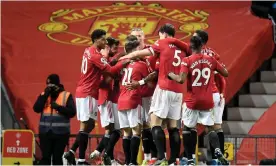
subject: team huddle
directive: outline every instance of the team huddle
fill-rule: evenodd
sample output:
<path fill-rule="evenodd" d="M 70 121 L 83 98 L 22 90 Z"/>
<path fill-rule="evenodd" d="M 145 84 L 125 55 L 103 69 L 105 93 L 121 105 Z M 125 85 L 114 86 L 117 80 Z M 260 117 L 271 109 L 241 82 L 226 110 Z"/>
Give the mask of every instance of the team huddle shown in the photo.
<path fill-rule="evenodd" d="M 224 149 L 224 136 L 221 127 L 224 104 L 225 82 L 224 77 L 228 77 L 228 72 L 219 60 L 219 55 L 207 46 L 208 36 L 207 32 L 198 29 L 191 38 L 189 45 L 175 38 L 175 27 L 170 24 L 165 24 L 158 29 L 160 39 L 150 46 L 145 44 L 143 30 L 139 28 L 132 29 L 124 44 L 124 52 L 118 53 L 119 41 L 112 37 L 106 37 L 106 32 L 100 29 L 94 30 L 91 36 L 93 45 L 85 50 L 82 58 L 81 75 L 76 91 L 76 99 L 77 117 L 80 122 L 80 130 L 72 147 L 64 156 L 70 164 L 75 164 L 75 152 L 79 147 L 79 154 L 78 165 L 89 165 L 84 158 L 88 142 L 88 134 L 93 130 L 99 111 L 101 122 L 101 126 L 105 128 L 105 134 L 95 150 L 90 155 L 90 159 L 97 159 L 103 155 L 103 165 L 118 165 L 113 155 L 114 147 L 123 134 L 123 148 L 125 156 L 125 165 L 138 165 L 137 160 L 141 138 L 143 147 L 144 157 L 142 165 L 179 165 L 180 151 L 181 142 L 178 122 L 181 121 L 185 161 L 185 165 L 195 165 L 195 157 L 197 138 L 196 126 L 199 123 L 205 126 L 211 147 L 214 161 L 224 165 L 230 164 L 223 155 Z M 165 129 L 169 130 L 170 156 L 167 160 L 166 151 L 166 145 Z"/>

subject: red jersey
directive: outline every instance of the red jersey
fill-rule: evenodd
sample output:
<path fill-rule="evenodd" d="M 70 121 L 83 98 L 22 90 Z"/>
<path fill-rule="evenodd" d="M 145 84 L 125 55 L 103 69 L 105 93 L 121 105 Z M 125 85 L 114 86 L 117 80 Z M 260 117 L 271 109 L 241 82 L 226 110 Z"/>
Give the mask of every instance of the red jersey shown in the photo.
<path fill-rule="evenodd" d="M 113 77 L 116 78 L 109 83 L 110 84 L 102 83 L 103 87 L 100 88 L 99 91 L 98 105 L 101 105 L 105 103 L 105 101 L 111 101 L 113 103 L 117 103 L 119 95 L 119 84 L 117 83 L 118 81 L 118 77 L 116 76 Z M 109 62 L 112 61 L 112 58 L 108 58 Z M 104 77 L 102 76 L 101 80 L 104 81 Z"/>
<path fill-rule="evenodd" d="M 145 59 L 146 62 L 150 72 L 153 72 L 155 69 L 156 64 L 158 59 L 158 57 L 154 56 L 147 56 Z"/>
<path fill-rule="evenodd" d="M 187 73 L 187 93 L 184 97 L 185 103 L 186 103 L 188 108 L 196 110 L 206 110 L 210 109 L 214 107 L 213 98 L 213 93 L 212 91 L 214 79 L 214 71 L 220 69 L 218 70 L 222 70 L 223 68 L 220 63 L 217 62 L 213 57 L 201 54 L 194 54 L 189 57 L 185 58 L 184 58 L 181 64 L 181 72 Z"/>
<path fill-rule="evenodd" d="M 118 101 L 119 94 L 120 90 L 120 87 L 118 81 L 119 83 L 117 76 L 116 76 L 114 80 L 113 80 L 108 84 L 105 83 L 104 87 L 102 87 L 99 89 L 99 93 L 98 104 L 100 105 L 104 104 L 105 101 L 111 101 L 113 103 L 117 103 Z"/>
<path fill-rule="evenodd" d="M 141 88 L 139 88 L 132 90 L 127 90 L 125 86 L 124 86 L 132 80 L 138 81 L 145 77 L 149 74 L 147 66 L 145 62 L 143 61 L 136 61 L 138 62 L 133 62 L 129 64 L 126 68 L 123 68 L 122 73 L 122 78 L 120 84 L 120 95 L 118 101 L 118 110 L 126 110 L 133 109 L 137 108 L 138 105 L 141 105 L 142 99 Z"/>
<path fill-rule="evenodd" d="M 161 60 L 157 59 L 155 67 L 155 70 L 159 71 L 160 61 Z"/>
<path fill-rule="evenodd" d="M 218 75 L 216 71 L 215 74 L 215 80 L 213 84 L 213 93 L 221 93 L 225 94 L 226 82 L 224 77 L 219 74 Z M 211 56 L 215 58 L 218 62 L 220 62 L 220 58 L 219 54 L 216 53 L 212 48 L 204 46 L 202 49 L 201 53 L 205 55 Z"/>
<path fill-rule="evenodd" d="M 155 56 L 146 56 L 145 59 L 145 61 L 147 64 L 150 72 L 153 72 L 155 69 L 156 62 L 158 58 Z M 152 47 L 149 45 L 145 45 L 143 49 L 146 49 Z"/>
<path fill-rule="evenodd" d="M 123 64 L 119 63 L 115 66 L 111 67 L 108 63 L 106 58 L 104 58 L 100 52 L 95 46 L 91 46 L 91 47 L 85 49 L 82 60 L 81 73 L 80 79 L 77 84 L 76 93 L 76 97 L 79 98 L 84 98 L 88 96 L 92 96 L 93 98 L 98 99 L 99 87 L 101 80 L 101 76 L 103 71 L 114 73 L 118 72 L 123 66 Z"/>
<path fill-rule="evenodd" d="M 108 99 L 108 95 L 109 91 L 112 87 L 112 84 L 110 83 L 108 84 L 103 81 L 105 81 L 103 76 L 101 79 L 103 85 L 101 86 L 99 90 L 98 101 L 98 105 L 100 105 L 104 104 L 104 102 Z M 103 86 L 104 84 L 104 88 Z"/>
<path fill-rule="evenodd" d="M 112 86 L 110 90 L 109 91 L 108 96 L 108 100 L 112 102 L 113 103 L 118 103 L 118 99 L 120 94 L 120 79 L 119 81 L 120 77 L 119 76 L 115 76 L 114 80 L 112 80 L 112 84 L 111 84 Z"/>
<path fill-rule="evenodd" d="M 152 83 L 154 87 L 150 88 L 147 84 L 142 86 L 141 87 L 141 92 L 143 97 L 149 97 L 153 95 L 157 82 L 158 81 L 151 81 L 151 83 Z M 148 72 L 151 73 L 155 71 L 155 69 L 157 58 L 156 56 L 147 56 L 145 60 L 146 64 L 147 64 Z"/>
<path fill-rule="evenodd" d="M 158 84 L 161 89 L 177 92 L 175 93 L 182 93 L 184 88 L 184 86 L 183 85 L 176 82 L 167 78 L 168 73 L 172 72 L 176 74 L 179 74 L 181 66 L 181 59 L 183 59 L 186 55 L 185 50 L 183 51 L 178 48 L 173 44 L 170 44 L 170 38 L 166 38 L 158 41 L 148 49 L 152 52 L 153 55 L 159 54 L 159 60 L 160 66 L 159 64 Z"/>

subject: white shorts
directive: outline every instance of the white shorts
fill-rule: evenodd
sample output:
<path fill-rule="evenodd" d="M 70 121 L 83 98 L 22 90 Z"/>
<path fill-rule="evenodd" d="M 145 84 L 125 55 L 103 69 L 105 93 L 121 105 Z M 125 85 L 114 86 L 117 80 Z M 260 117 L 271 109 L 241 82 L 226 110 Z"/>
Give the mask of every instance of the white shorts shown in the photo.
<path fill-rule="evenodd" d="M 181 110 L 182 100 L 183 96 L 182 93 L 178 93 L 171 91 L 167 90 L 163 90 L 158 87 L 157 85 L 153 95 L 150 110 L 150 115 L 152 113 L 157 116 L 163 119 L 168 119 L 179 120 L 181 117 Z"/>
<path fill-rule="evenodd" d="M 76 98 L 76 105 L 77 115 L 77 119 L 82 122 L 88 121 L 90 118 L 96 120 L 97 120 L 97 116 L 98 108 L 97 100 L 94 98 L 90 96 L 85 97 L 87 98 Z"/>
<path fill-rule="evenodd" d="M 137 124 L 143 124 L 142 119 L 141 113 L 143 108 L 142 107 L 141 105 L 138 105 L 138 107 L 134 109 L 128 110 L 118 111 L 118 115 L 119 119 L 120 128 L 133 128 L 137 126 L 139 125 Z"/>
<path fill-rule="evenodd" d="M 149 112 L 150 108 L 151 101 L 151 97 L 146 97 L 142 98 L 142 105 L 143 109 L 141 115 L 142 113 L 142 121 L 145 122 L 149 122 L 150 120 Z"/>
<path fill-rule="evenodd" d="M 108 126 L 109 124 L 114 123 L 114 128 L 116 129 L 120 129 L 118 117 L 118 113 L 117 104 L 115 103 L 110 102 L 112 101 L 104 101 L 106 102 L 98 107 L 99 109 L 101 122 L 101 126 L 104 127 Z"/>
<path fill-rule="evenodd" d="M 225 100 L 223 97 L 221 100 L 222 100 L 220 104 L 220 100 L 220 94 L 218 93 L 213 93 L 214 109 L 214 123 L 217 124 L 222 124 L 222 118 L 225 104 Z"/>
<path fill-rule="evenodd" d="M 209 126 L 213 126 L 214 124 L 214 120 L 213 109 L 207 110 L 194 110 L 187 108 L 186 104 L 184 102 L 183 106 L 182 117 L 182 123 L 186 126 L 190 128 L 192 128 L 196 127 L 197 123 L 204 124 L 202 125 Z"/>

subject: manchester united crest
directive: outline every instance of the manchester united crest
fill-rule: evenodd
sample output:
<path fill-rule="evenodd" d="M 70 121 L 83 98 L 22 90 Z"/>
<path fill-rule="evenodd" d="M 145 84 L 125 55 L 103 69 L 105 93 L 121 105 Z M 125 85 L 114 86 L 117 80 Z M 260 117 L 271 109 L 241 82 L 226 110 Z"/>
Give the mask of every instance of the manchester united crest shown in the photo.
<path fill-rule="evenodd" d="M 152 44 L 159 38 L 158 34 L 158 30 L 160 26 L 166 23 L 170 23 L 174 25 L 176 29 L 176 37 L 182 40 L 192 35 L 195 30 L 208 28 L 207 20 L 209 15 L 208 13 L 202 10 L 196 10 L 192 11 L 188 9 L 184 9 L 180 10 L 176 9 L 168 9 L 156 3 L 153 3 L 148 5 L 144 5 L 141 3 L 137 2 L 131 5 L 128 5 L 124 3 L 116 3 L 111 6 L 95 7 L 79 9 L 61 9 L 52 13 L 49 22 L 39 25 L 38 29 L 43 32 L 45 32 L 48 38 L 56 42 L 73 45 L 82 46 L 88 46 L 92 45 L 90 36 L 94 29 L 103 29 L 107 31 L 107 36 L 112 36 L 119 39 L 121 43 L 124 43 L 126 37 L 129 35 L 132 28 L 141 28 L 144 32 L 146 36 L 146 43 Z"/>

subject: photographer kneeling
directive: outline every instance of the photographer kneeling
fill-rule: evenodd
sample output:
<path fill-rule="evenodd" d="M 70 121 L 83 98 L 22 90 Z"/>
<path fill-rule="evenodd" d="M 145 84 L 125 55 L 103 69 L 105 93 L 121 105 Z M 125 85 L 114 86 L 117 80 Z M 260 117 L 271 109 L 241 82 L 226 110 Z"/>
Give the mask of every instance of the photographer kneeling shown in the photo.
<path fill-rule="evenodd" d="M 40 145 L 42 153 L 42 159 L 40 162 L 41 165 L 63 165 L 62 158 L 63 153 L 66 146 L 68 142 L 70 133 L 70 118 L 74 117 L 76 113 L 75 103 L 72 96 L 69 92 L 65 91 L 63 86 L 60 82 L 58 74 L 52 74 L 48 76 L 46 82 L 47 86 L 44 91 L 38 97 L 33 107 L 34 111 L 41 114 L 39 126 L 39 133 Z"/>

